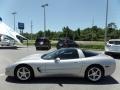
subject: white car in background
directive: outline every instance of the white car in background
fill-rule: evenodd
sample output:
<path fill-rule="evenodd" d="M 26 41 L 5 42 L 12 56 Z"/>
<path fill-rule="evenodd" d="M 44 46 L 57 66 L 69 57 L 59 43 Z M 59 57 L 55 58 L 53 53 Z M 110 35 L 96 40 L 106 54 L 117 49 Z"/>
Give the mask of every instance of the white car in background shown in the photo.
<path fill-rule="evenodd" d="M 108 54 L 113 54 L 111 53 L 116 54 L 120 54 L 120 39 L 110 39 L 107 43 L 105 47 L 105 53 Z"/>
<path fill-rule="evenodd" d="M 0 45 L 3 46 L 14 46 L 15 44 L 15 40 L 7 36 L 3 35 L 1 36 L 0 37 Z"/>
<path fill-rule="evenodd" d="M 10 40 L 6 39 L 5 40 L 0 42 L 0 45 L 3 46 L 14 46 L 15 45 L 15 41 L 14 40 Z"/>
<path fill-rule="evenodd" d="M 47 76 L 55 75 L 62 76 L 66 75 L 69 76 L 75 76 L 84 77 L 93 82 L 95 82 L 99 81 L 102 77 L 111 75 L 115 70 L 116 66 L 116 64 L 115 60 L 111 57 L 107 55 L 94 53 L 89 51 L 85 51 L 80 49 L 74 48 L 62 48 L 49 53 L 43 55 L 39 54 L 35 54 L 22 59 L 18 62 L 11 65 L 6 68 L 6 72 L 5 72 L 7 76 L 11 76 L 15 77 L 19 80 L 20 80 L 24 81 L 29 80 L 34 77 Z"/>

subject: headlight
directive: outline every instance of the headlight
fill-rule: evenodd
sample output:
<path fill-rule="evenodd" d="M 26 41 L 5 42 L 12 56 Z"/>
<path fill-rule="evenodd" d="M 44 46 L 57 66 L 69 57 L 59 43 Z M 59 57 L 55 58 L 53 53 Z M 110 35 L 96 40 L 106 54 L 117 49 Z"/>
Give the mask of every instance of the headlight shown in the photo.
<path fill-rule="evenodd" d="M 7 67 L 6 66 L 5 73 L 6 75 L 10 76 L 14 76 L 14 71 L 15 65 L 11 65 Z"/>

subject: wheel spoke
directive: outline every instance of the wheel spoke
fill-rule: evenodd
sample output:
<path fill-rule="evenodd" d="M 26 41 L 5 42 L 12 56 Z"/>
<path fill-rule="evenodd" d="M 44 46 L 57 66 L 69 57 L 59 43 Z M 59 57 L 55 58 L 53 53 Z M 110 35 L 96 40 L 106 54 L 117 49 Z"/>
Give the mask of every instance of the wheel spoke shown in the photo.
<path fill-rule="evenodd" d="M 23 72 L 19 72 L 17 73 L 23 74 Z"/>
<path fill-rule="evenodd" d="M 94 73 L 94 68 L 90 71 L 93 73 Z"/>
<path fill-rule="evenodd" d="M 93 76 L 93 74 L 89 74 L 88 76 Z"/>
<path fill-rule="evenodd" d="M 22 74 L 21 77 L 22 78 L 25 76 Z"/>
<path fill-rule="evenodd" d="M 25 71 L 25 67 L 22 68 L 23 73 L 27 72 Z"/>
<path fill-rule="evenodd" d="M 96 74 L 101 71 L 98 70 L 97 68 L 97 71 L 95 71 Z"/>
<path fill-rule="evenodd" d="M 29 70 L 27 73 L 26 71 L 26 74 L 30 74 Z"/>
<path fill-rule="evenodd" d="M 94 76 L 99 77 L 101 75 L 96 75 Z"/>
<path fill-rule="evenodd" d="M 93 80 L 96 80 L 96 75 L 93 75 Z"/>
<path fill-rule="evenodd" d="M 24 77 L 26 80 L 28 78 L 25 74 Z"/>

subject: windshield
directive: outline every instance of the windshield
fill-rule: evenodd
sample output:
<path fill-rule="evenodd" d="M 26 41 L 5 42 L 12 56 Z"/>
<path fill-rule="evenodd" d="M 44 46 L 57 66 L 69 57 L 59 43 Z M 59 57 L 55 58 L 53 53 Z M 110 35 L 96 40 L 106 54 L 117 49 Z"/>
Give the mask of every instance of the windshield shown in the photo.
<path fill-rule="evenodd" d="M 79 58 L 79 55 L 77 50 L 72 48 L 67 49 L 69 48 L 63 48 L 49 53 L 48 54 L 44 54 L 41 58 L 45 60 L 50 60 L 54 59 L 59 58 L 62 60 L 66 60 L 69 59 L 67 60 L 71 59 L 75 59 Z"/>
<path fill-rule="evenodd" d="M 120 41 L 109 41 L 110 44 L 120 45 Z"/>
<path fill-rule="evenodd" d="M 42 59 L 47 60 L 55 59 L 57 56 L 60 50 L 57 50 L 43 55 L 41 57 Z"/>

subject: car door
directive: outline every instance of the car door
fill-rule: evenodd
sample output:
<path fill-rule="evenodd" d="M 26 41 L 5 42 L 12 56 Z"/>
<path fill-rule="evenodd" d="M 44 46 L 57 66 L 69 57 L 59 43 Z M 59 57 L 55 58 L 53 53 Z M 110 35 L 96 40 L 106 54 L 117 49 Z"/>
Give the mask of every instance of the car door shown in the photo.
<path fill-rule="evenodd" d="M 47 61 L 49 62 L 47 63 L 46 64 L 46 73 L 53 74 L 69 74 L 80 73 L 81 67 L 82 67 L 82 63 L 80 61 L 79 55 L 77 49 L 63 49 L 61 50 L 60 50 L 56 58 L 56 61 L 55 59 Z"/>

